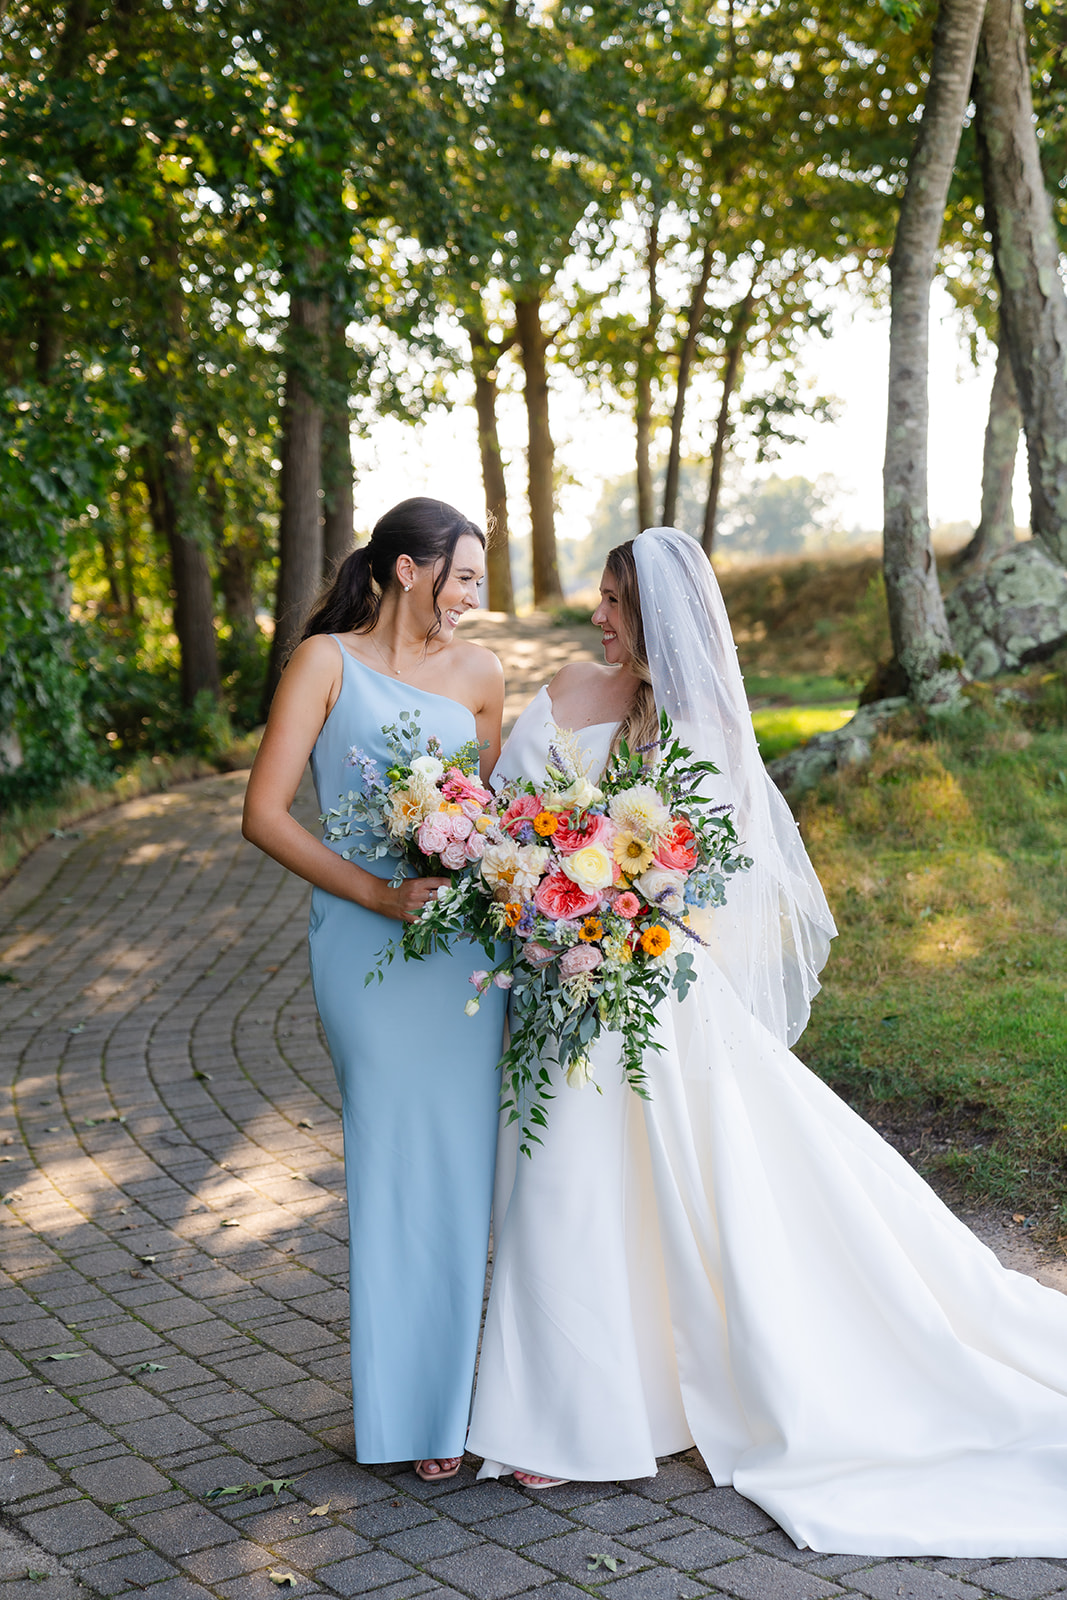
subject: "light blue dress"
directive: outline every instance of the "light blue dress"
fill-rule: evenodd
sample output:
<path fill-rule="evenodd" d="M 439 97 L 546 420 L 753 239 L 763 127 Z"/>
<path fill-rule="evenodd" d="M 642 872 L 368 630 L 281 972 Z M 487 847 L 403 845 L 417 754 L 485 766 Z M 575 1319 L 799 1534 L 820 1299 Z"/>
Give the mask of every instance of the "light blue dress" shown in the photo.
<path fill-rule="evenodd" d="M 401 924 L 315 887 L 312 897 L 309 938 L 314 993 L 341 1091 L 350 1237 L 351 1355 L 357 1460 L 374 1463 L 456 1456 L 464 1451 L 483 1297 L 496 1142 L 504 994 L 491 989 L 475 1018 L 466 1017 L 470 972 L 485 960 L 473 946 L 415 962 L 393 961 L 381 985 L 363 983 L 380 950 L 401 935 Z M 343 656 L 343 685 L 310 757 L 321 810 L 360 785 L 360 773 L 344 759 L 355 745 L 387 769 L 390 756 L 381 730 L 404 710 L 419 711 L 422 738 L 436 734 L 447 756 L 477 735 L 473 713 L 454 700 L 393 680 L 357 661 L 337 640 Z M 395 860 L 368 861 L 352 859 L 379 877 L 391 876 Z M 360 842 L 356 840 L 324 841 L 338 852 Z"/>

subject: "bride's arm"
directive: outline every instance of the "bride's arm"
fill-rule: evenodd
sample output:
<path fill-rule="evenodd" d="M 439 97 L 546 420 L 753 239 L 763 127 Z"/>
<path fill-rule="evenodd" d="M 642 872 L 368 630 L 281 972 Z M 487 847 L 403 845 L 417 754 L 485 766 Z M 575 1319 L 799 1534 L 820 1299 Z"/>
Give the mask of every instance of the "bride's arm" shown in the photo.
<path fill-rule="evenodd" d="M 342 665 L 335 645 L 323 635 L 307 640 L 298 647 L 282 675 L 247 786 L 242 829 L 244 837 L 296 875 L 342 899 L 352 901 L 382 915 L 405 921 L 413 920 L 446 878 L 410 878 L 397 888 L 337 854 L 310 833 L 289 814 L 310 753 L 337 696 Z"/>

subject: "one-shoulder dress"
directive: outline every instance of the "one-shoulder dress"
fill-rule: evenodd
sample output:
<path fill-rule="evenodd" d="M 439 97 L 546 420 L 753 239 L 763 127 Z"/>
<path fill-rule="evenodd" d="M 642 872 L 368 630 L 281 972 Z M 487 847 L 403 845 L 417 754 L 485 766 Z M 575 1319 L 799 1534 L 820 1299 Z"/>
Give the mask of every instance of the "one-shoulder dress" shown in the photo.
<path fill-rule="evenodd" d="M 464 1015 L 474 954 L 462 948 L 409 964 L 397 957 L 380 983 L 364 984 L 380 950 L 400 936 L 401 924 L 315 887 L 312 897 L 309 937 L 313 990 L 341 1092 L 350 1242 L 351 1358 L 357 1460 L 374 1463 L 458 1456 L 464 1452 L 483 1296 L 495 1157 L 504 995 L 491 989 L 474 1018 Z M 418 712 L 422 737 L 435 735 L 450 755 L 477 735 L 471 710 L 447 697 L 394 680 L 362 664 L 336 640 L 343 657 L 342 687 L 311 754 L 311 766 L 321 810 L 361 784 L 359 769 L 346 761 L 354 746 L 377 761 L 382 773 L 390 763 L 382 727 L 396 722 L 400 711 Z M 390 877 L 395 860 L 363 860 L 357 852 L 351 858 L 376 876 Z M 359 837 L 325 843 L 337 852 L 359 845 Z"/>
<path fill-rule="evenodd" d="M 551 1477 L 610 1481 L 654 1475 L 658 1458 L 696 1443 L 716 1484 L 730 1484 L 773 1516 L 796 1543 L 819 1551 L 874 1556 L 1067 1556 L 1067 1297 L 1002 1267 L 904 1160 L 746 1010 L 712 958 L 697 951 L 698 980 L 685 1001 L 670 1000 L 659 1015 L 659 1050 L 645 1057 L 651 1099 L 639 1100 L 621 1078 L 619 1035 L 607 1033 L 592 1048 L 600 1092 L 567 1087 L 550 1060 L 555 1091 L 542 1144 L 529 1159 L 517 1154 L 516 1125 L 502 1126 L 494 1230 L 494 1268 L 469 1443 L 491 1477 L 516 1467 Z M 542 778 L 554 723 L 544 689 L 516 722 L 497 769 L 510 777 Z M 612 729 L 591 726 L 578 734 L 595 775 L 606 758 Z"/>

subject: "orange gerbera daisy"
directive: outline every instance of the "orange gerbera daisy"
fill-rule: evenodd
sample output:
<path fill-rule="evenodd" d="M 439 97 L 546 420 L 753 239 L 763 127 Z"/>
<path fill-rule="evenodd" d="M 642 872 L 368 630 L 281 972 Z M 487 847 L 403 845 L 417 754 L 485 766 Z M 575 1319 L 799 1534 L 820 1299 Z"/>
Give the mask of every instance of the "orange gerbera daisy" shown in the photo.
<path fill-rule="evenodd" d="M 651 956 L 660 956 L 670 947 L 671 939 L 669 931 L 662 925 L 655 924 L 646 928 L 641 935 L 640 944 L 644 951 Z"/>
<path fill-rule="evenodd" d="M 549 837 L 555 833 L 559 825 L 558 818 L 550 812 L 543 810 L 533 818 L 534 831 L 541 837 Z"/>
<path fill-rule="evenodd" d="M 603 937 L 604 931 L 603 925 L 600 919 L 596 917 L 587 917 L 583 922 L 579 932 L 579 939 L 585 942 L 594 942 L 599 940 Z"/>

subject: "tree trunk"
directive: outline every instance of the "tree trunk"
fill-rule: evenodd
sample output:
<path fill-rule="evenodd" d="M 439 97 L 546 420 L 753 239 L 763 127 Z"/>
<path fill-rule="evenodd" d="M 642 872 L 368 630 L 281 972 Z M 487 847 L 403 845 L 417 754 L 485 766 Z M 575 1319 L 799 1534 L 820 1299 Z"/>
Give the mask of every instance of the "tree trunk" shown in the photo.
<path fill-rule="evenodd" d="M 322 467 L 324 498 L 323 533 L 325 574 L 328 579 L 354 547 L 354 494 L 349 411 L 348 404 L 350 388 L 349 353 L 343 316 L 331 317 L 328 359 L 328 395 L 323 424 Z"/>
<path fill-rule="evenodd" d="M 1033 115 L 1025 10 L 1021 0 L 988 0 L 976 65 L 975 86 L 979 151 L 983 176 L 986 219 L 992 234 L 996 270 L 1001 292 L 1001 326 L 1011 354 L 1028 444 L 1032 532 L 1058 564 L 1067 565 L 1067 298 L 1058 272 L 1059 256 L 1050 203 L 1041 168 Z"/>
<path fill-rule="evenodd" d="M 281 510 L 279 526 L 279 564 L 275 605 L 275 626 L 263 703 L 265 716 L 286 660 L 299 639 L 304 620 L 321 587 L 324 546 L 322 504 L 323 383 L 327 308 L 324 295 L 308 291 L 291 293 L 289 323 L 289 343 L 281 450 Z M 316 252 L 319 259 L 307 263 L 312 274 L 322 265 L 321 252 Z"/>
<path fill-rule="evenodd" d="M 638 355 L 635 403 L 637 505 L 638 534 L 655 523 L 651 448 L 653 417 L 653 383 L 661 305 L 657 280 L 659 258 L 658 215 L 654 212 L 648 228 L 647 247 L 647 269 L 649 296 L 649 312 Z"/>
<path fill-rule="evenodd" d="M 475 401 L 478 424 L 478 434 L 486 507 L 489 544 L 487 554 L 488 603 L 491 610 L 515 613 L 510 557 L 507 494 L 498 434 L 496 410 L 497 389 L 495 372 L 475 370 Z"/>
<path fill-rule="evenodd" d="M 548 345 L 541 322 L 541 299 L 536 290 L 517 297 L 515 303 L 516 326 L 524 371 L 524 396 L 528 421 L 528 475 L 531 524 L 533 593 L 535 606 L 553 605 L 563 599 L 558 567 L 554 514 L 554 450 L 549 423 L 549 402 L 546 353 Z"/>
<path fill-rule="evenodd" d="M 958 566 L 987 561 L 995 554 L 1015 543 L 1015 524 L 1012 489 L 1022 421 L 1022 417 L 1011 360 L 1006 341 L 1000 337 L 984 444 L 981 513 L 980 521 L 973 538 L 957 558 Z"/>
<path fill-rule="evenodd" d="M 711 467 L 702 534 L 702 546 L 709 559 L 713 550 L 726 444 L 729 432 L 729 410 L 740 367 L 743 346 L 755 296 L 757 277 L 755 275 L 734 317 L 722 372 L 722 392 L 711 461 Z"/>
<path fill-rule="evenodd" d="M 941 0 L 935 31 L 929 88 L 916 144 L 912 154 L 891 259 L 890 363 L 887 437 L 884 468 L 884 566 L 893 647 L 913 699 L 928 705 L 950 700 L 959 692 L 960 676 L 948 628 L 930 536 L 927 463 L 929 406 L 928 392 L 929 298 L 948 192 L 965 113 L 985 0 Z"/>
<path fill-rule="evenodd" d="M 487 573 L 489 609 L 513 614 L 515 609 L 510 554 L 507 491 L 497 426 L 497 364 L 500 357 L 514 342 L 514 335 L 499 341 L 491 340 L 480 304 L 464 318 L 471 346 L 480 457 L 488 526 Z"/>
<path fill-rule="evenodd" d="M 234 636 L 247 646 L 256 637 L 257 625 L 253 578 L 259 537 L 253 533 L 251 540 L 244 529 L 234 530 L 227 525 L 225 494 L 217 475 L 213 473 L 207 479 L 205 489 L 211 523 L 224 614 Z"/>
<path fill-rule="evenodd" d="M 173 609 L 174 628 L 179 641 L 181 697 L 187 707 L 205 690 L 217 699 L 222 693 L 216 641 L 211 576 L 205 552 L 198 543 L 181 532 L 185 506 L 191 490 L 192 461 L 187 438 L 175 426 L 167 441 L 163 458 L 151 460 L 146 476 L 150 513 L 155 529 L 165 540 L 169 549 L 174 600 Z"/>
<path fill-rule="evenodd" d="M 685 337 L 680 348 L 675 400 L 671 420 L 671 436 L 664 490 L 662 525 L 674 526 L 680 482 L 681 442 L 687 388 L 705 308 L 707 290 L 713 263 L 713 248 L 710 242 L 704 248 L 700 272 L 689 307 Z"/>

